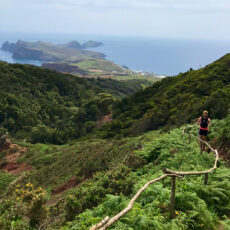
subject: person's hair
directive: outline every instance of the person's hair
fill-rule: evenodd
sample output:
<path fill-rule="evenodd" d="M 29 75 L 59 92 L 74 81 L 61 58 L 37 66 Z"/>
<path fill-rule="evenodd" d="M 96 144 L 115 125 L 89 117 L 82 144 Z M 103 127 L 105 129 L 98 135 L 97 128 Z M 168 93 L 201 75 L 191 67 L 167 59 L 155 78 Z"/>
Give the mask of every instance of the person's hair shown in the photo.
<path fill-rule="evenodd" d="M 208 116 L 208 112 L 209 111 L 205 110 L 203 111 L 203 115 L 207 114 Z"/>

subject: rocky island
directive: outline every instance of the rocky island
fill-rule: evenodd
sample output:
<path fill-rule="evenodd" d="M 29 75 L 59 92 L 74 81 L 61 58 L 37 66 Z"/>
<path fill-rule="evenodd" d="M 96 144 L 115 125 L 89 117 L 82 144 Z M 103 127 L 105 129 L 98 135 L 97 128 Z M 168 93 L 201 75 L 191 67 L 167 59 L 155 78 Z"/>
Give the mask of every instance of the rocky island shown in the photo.
<path fill-rule="evenodd" d="M 55 44 L 48 42 L 40 41 L 34 42 L 30 42 L 19 40 L 15 43 L 11 43 L 7 41 L 2 45 L 1 49 L 6 51 L 11 52 L 14 59 L 27 60 L 36 60 L 42 62 L 42 67 L 48 69 L 55 70 L 59 72 L 65 73 L 69 73 L 80 77 L 95 78 L 113 78 L 123 80 L 128 80 L 133 79 L 137 80 L 142 79 L 146 80 L 147 84 L 148 85 L 157 80 L 159 80 L 156 75 L 152 74 L 148 74 L 148 76 L 143 76 L 143 74 L 131 70 L 125 66 L 120 66 L 116 64 L 111 61 L 105 59 L 105 55 L 102 53 L 88 50 L 88 49 L 101 46 L 104 43 L 90 40 L 81 44 L 77 41 L 71 41 L 65 44 Z"/>
<path fill-rule="evenodd" d="M 28 59 L 37 60 L 45 62 L 57 62 L 62 61 L 73 62 L 87 58 L 97 58 L 102 59 L 106 56 L 102 53 L 86 50 L 85 49 L 96 47 L 103 45 L 101 42 L 89 41 L 82 44 L 76 41 L 73 41 L 66 44 L 54 44 L 40 41 L 36 42 L 28 42 L 19 40 L 15 43 L 9 43 L 8 41 L 4 43 L 0 49 L 11 52 L 13 54 L 13 58 L 18 59 Z"/>

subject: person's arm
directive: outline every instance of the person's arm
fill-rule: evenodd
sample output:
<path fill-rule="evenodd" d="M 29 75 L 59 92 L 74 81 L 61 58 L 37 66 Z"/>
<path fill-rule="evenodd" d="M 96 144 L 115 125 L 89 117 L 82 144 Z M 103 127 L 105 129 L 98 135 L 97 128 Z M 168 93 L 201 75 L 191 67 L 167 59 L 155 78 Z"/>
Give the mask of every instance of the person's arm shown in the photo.
<path fill-rule="evenodd" d="M 200 125 L 201 119 L 201 117 L 199 117 L 196 123 L 198 125 Z"/>
<path fill-rule="evenodd" d="M 209 133 L 211 130 L 211 119 L 209 117 L 208 121 Z"/>

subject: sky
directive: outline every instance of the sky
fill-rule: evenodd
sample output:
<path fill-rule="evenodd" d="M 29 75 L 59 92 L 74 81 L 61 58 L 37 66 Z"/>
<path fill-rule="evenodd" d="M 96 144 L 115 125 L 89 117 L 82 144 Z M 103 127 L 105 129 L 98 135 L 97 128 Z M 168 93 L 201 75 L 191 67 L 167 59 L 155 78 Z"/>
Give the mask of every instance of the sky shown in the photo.
<path fill-rule="evenodd" d="M 0 33 L 8 32 L 17 33 L 66 34 L 84 34 L 107 35 L 152 37 L 175 38 L 183 38 L 221 40 L 230 40 L 230 0 L 0 0 Z"/>

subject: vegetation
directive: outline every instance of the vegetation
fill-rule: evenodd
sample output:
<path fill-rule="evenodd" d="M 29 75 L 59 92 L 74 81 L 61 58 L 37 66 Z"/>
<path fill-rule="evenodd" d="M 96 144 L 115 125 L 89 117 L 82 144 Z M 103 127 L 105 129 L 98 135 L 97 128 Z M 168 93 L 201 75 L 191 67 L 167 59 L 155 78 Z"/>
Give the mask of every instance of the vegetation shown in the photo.
<path fill-rule="evenodd" d="M 216 118 L 221 119 L 227 115 L 230 104 L 230 54 L 228 54 L 215 62 L 201 69 L 184 73 L 174 77 L 168 77 L 137 93 L 125 98 L 118 102 L 114 110 L 113 118 L 113 122 L 103 127 L 104 135 L 108 137 L 115 136 L 137 135 L 147 130 L 157 129 L 164 126 L 168 128 L 177 126 L 189 122 L 200 115 L 203 109 L 207 109 L 211 118 Z"/>
<path fill-rule="evenodd" d="M 63 229 L 67 230 L 78 229 L 87 229 L 101 220 L 106 216 L 112 216 L 125 207 L 130 199 L 142 185 L 162 174 L 162 168 L 166 168 L 181 170 L 202 170 L 210 168 L 213 164 L 214 156 L 206 153 L 200 154 L 199 148 L 195 139 L 188 145 L 188 136 L 182 136 L 182 127 L 164 134 L 158 131 L 151 131 L 141 136 L 119 140 L 108 140 L 88 138 L 81 141 L 75 141 L 64 146 L 60 146 L 40 144 L 19 144 L 29 149 L 17 162 L 30 164 L 34 167 L 32 172 L 18 175 L 15 181 L 10 180 L 6 183 L 0 206 L 0 224 L 10 230 L 10 225 L 27 226 L 26 230 L 32 227 L 45 226 L 45 229 Z M 170 222 L 169 215 L 170 195 L 171 189 L 170 180 L 166 179 L 151 186 L 142 194 L 135 204 L 133 210 L 113 225 L 110 229 L 152 229 L 156 228 L 163 229 L 214 229 L 221 219 L 225 225 L 225 220 L 230 208 L 230 174 L 226 164 L 220 159 L 217 171 L 209 175 L 208 186 L 203 185 L 203 176 L 188 176 L 177 180 L 176 195 L 176 208 L 177 218 Z M 228 124 L 230 115 L 226 120 L 213 120 L 213 130 L 209 137 L 212 141 L 215 136 L 221 136 L 220 126 Z M 35 195 L 35 200 L 42 196 L 36 214 L 28 210 L 34 210 L 31 201 Z M 22 199 L 22 194 L 26 194 L 31 197 L 28 201 L 20 200 L 20 205 L 16 205 L 15 200 Z M 47 199 L 55 202 L 51 205 L 43 206 Z M 62 187 L 74 179 L 75 183 L 71 186 Z M 190 132 L 196 133 L 198 128 L 192 128 Z"/>
<path fill-rule="evenodd" d="M 131 95 L 138 91 L 143 89 L 153 84 L 156 80 L 150 81 L 152 80 L 143 79 L 141 78 L 137 79 L 133 79 L 131 76 L 130 79 L 125 80 L 121 80 L 119 81 L 115 78 L 111 79 L 107 78 L 104 79 L 100 78 L 95 79 L 93 78 L 89 78 L 88 81 L 94 85 L 104 90 L 108 93 L 112 94 L 114 97 L 118 98 L 122 98 L 126 96 Z"/>
<path fill-rule="evenodd" d="M 106 84 L 106 87 L 110 87 L 109 89 L 113 94 L 114 89 L 113 84 L 120 85 L 119 88 L 126 87 L 131 89 L 127 91 L 131 91 L 133 93 L 146 87 L 151 85 L 155 82 L 160 80 L 160 78 L 153 74 L 143 75 L 137 73 L 126 69 L 119 66 L 110 61 L 102 59 L 91 58 L 89 59 L 83 59 L 78 61 L 74 63 L 73 62 L 69 63 L 65 62 L 55 62 L 43 63 L 41 67 L 46 68 L 64 73 L 70 73 L 74 75 L 86 78 L 93 79 L 101 79 L 103 80 L 98 82 L 107 82 L 111 79 L 121 81 L 123 82 L 111 81 L 110 80 L 111 84 Z M 125 96 L 130 95 L 129 93 L 123 93 L 118 96 Z M 115 91 L 117 88 L 115 86 Z M 102 85 L 105 86 L 105 84 Z M 94 81 L 97 82 L 99 81 Z"/>
<path fill-rule="evenodd" d="M 9 183 L 10 184 L 16 177 L 16 176 L 9 174 L 5 172 L 1 171 L 0 174 L 0 192 L 1 196 L 3 194 L 5 190 Z M 1 158 L 3 158 L 2 155 Z"/>
<path fill-rule="evenodd" d="M 32 59 L 42 61 L 42 67 L 64 73 L 68 73 L 79 76 L 83 77 L 98 78 L 113 78 L 118 79 L 121 77 L 126 77 L 127 83 L 123 82 L 126 88 L 131 84 L 131 88 L 135 87 L 139 89 L 138 90 L 150 85 L 157 80 L 160 79 L 154 75 L 150 74 L 150 77 L 144 78 L 144 80 L 142 76 L 137 76 L 137 74 L 127 68 L 122 67 L 108 60 L 104 59 L 105 55 L 104 54 L 87 50 L 81 50 L 84 49 L 103 45 L 101 42 L 89 41 L 82 44 L 76 41 L 72 41 L 66 44 L 54 44 L 46 42 L 28 42 L 19 40 L 15 43 L 4 42 L 1 49 L 6 50 L 12 53 L 14 58 L 21 59 Z M 122 96 L 130 95 L 122 92 Z"/>
<path fill-rule="evenodd" d="M 89 59 L 85 59 L 78 62 L 75 65 L 82 69 L 87 71 L 91 71 L 95 73 L 94 74 L 97 72 L 93 70 L 100 70 L 105 73 L 107 72 L 111 72 L 110 73 L 114 71 L 118 73 L 120 73 L 129 72 L 126 70 L 125 72 L 124 68 L 121 67 L 110 61 L 101 59 L 95 59 L 91 58 Z"/>
<path fill-rule="evenodd" d="M 230 174 L 224 162 L 221 161 L 217 170 L 209 176 L 209 183 L 204 187 L 203 176 L 188 176 L 177 180 L 176 197 L 176 219 L 170 221 L 170 201 L 171 187 L 170 180 L 166 179 L 151 186 L 142 194 L 130 212 L 113 225 L 110 229 L 201 229 L 215 229 L 219 219 L 225 219 L 230 209 L 230 195 L 229 191 L 230 185 Z M 134 151 L 136 154 L 144 158 L 148 163 L 141 167 L 130 172 L 129 176 L 126 176 L 126 180 L 134 182 L 131 193 L 127 195 L 123 192 L 115 194 L 110 192 L 101 204 L 93 209 L 89 209 L 82 213 L 76 216 L 74 220 L 61 229 L 70 230 L 74 229 L 77 230 L 89 229 L 90 226 L 99 222 L 106 216 L 113 216 L 123 209 L 127 204 L 129 200 L 137 191 L 142 186 L 148 181 L 157 177 L 162 174 L 161 169 L 166 167 L 172 169 L 185 170 L 203 170 L 212 167 L 215 157 L 206 153 L 201 155 L 200 154 L 198 145 L 195 139 L 188 145 L 188 136 L 182 137 L 182 129 L 176 129 L 167 134 L 162 135 L 158 138 L 145 144 L 142 149 Z M 93 186 L 88 184 L 88 191 L 92 187 L 97 190 L 101 188 L 95 182 Z M 220 122 L 215 120 L 213 129 L 216 130 Z M 70 195 L 71 200 L 67 200 L 73 204 L 77 199 Z M 217 135 L 215 130 L 211 137 Z M 222 123 L 226 124 L 227 120 Z M 222 223 L 225 225 L 226 221 Z"/>
<path fill-rule="evenodd" d="M 188 136 L 182 136 L 183 124 L 195 118 L 204 109 L 208 109 L 212 119 L 212 130 L 207 139 L 217 149 L 224 160 L 220 159 L 217 170 L 209 175 L 208 185 L 204 185 L 204 176 L 186 176 L 177 180 L 176 193 L 176 218 L 171 221 L 169 212 L 171 185 L 169 177 L 152 185 L 139 197 L 132 210 L 109 229 L 125 229 L 142 230 L 153 229 L 214 230 L 217 225 L 228 226 L 229 221 L 227 217 L 230 210 L 230 172 L 228 166 L 230 150 L 230 140 L 229 127 L 230 123 L 229 104 L 229 71 L 230 55 L 226 56 L 214 63 L 200 70 L 188 72 L 156 83 L 152 86 L 133 95 L 120 100 L 107 92 L 120 95 L 108 86 L 112 80 L 82 79 L 68 74 L 63 74 L 26 65 L 0 63 L 0 133 L 8 132 L 19 147 L 11 146 L 0 152 L 0 167 L 6 171 L 0 173 L 0 228 L 8 230 L 33 230 L 37 229 L 58 230 L 85 230 L 102 220 L 106 216 L 112 216 L 124 208 L 135 193 L 148 181 L 156 178 L 162 174 L 162 169 L 167 167 L 173 170 L 191 171 L 208 169 L 213 166 L 214 156 L 205 152 L 201 154 L 195 138 L 188 144 Z M 113 121 L 96 129 L 98 118 L 114 113 Z M 26 164 L 25 170 L 14 174 L 5 166 L 18 167 Z M 197 127 L 186 125 L 191 133 L 197 134 Z M 128 93 L 125 88 L 119 89 L 119 83 L 114 83 L 114 88 Z M 151 129 L 159 129 L 146 132 Z"/>
<path fill-rule="evenodd" d="M 0 67 L 0 127 L 2 131 L 6 131 L 18 138 L 22 139 L 24 138 L 29 139 L 33 142 L 49 142 L 57 144 L 63 144 L 70 138 L 76 138 L 85 134 L 95 126 L 95 121 L 100 117 L 110 112 L 110 107 L 114 100 L 112 96 L 101 89 L 95 86 L 87 80 L 42 69 L 34 66 L 14 64 L 8 64 L 1 62 Z M 106 101 L 106 103 L 101 103 Z"/>
<path fill-rule="evenodd" d="M 123 76 L 125 80 L 121 83 L 112 81 L 106 81 L 102 84 L 108 91 L 117 97 L 121 97 L 129 95 L 152 84 L 154 82 L 160 79 L 150 73 L 150 77 L 144 78 L 141 76 L 137 76 L 137 74 L 127 68 L 122 67 L 108 60 L 104 60 L 104 54 L 87 50 L 81 50 L 91 47 L 96 47 L 103 44 L 100 42 L 89 41 L 82 44 L 76 41 L 73 41 L 66 44 L 54 44 L 46 42 L 34 42 L 18 41 L 14 43 L 5 42 L 1 48 L 13 53 L 13 57 L 19 59 L 32 59 L 42 61 L 42 67 L 47 69 L 54 70 L 63 73 L 67 73 L 86 78 L 100 78 L 105 79 L 110 78 L 118 79 Z M 107 85 L 108 83 L 112 85 Z"/>
<path fill-rule="evenodd" d="M 112 106 L 117 99 L 116 98 L 131 94 L 142 88 L 138 81 L 126 82 L 121 82 L 110 79 L 84 79 L 39 68 L 34 66 L 14 64 L 7 64 L 1 61 L 0 66 L 0 132 L 3 134 L 8 131 L 12 136 L 22 139 L 28 139 L 34 142 L 61 144 L 66 143 L 67 139 L 77 138 L 86 134 L 92 130 L 96 125 L 96 121 L 105 115 L 111 113 Z"/>
<path fill-rule="evenodd" d="M 1 229 L 13 229 L 17 230 L 24 229 L 34 229 L 46 216 L 47 210 L 44 205 L 45 201 L 46 193 L 41 187 L 35 187 L 31 182 L 25 182 L 29 179 L 25 176 L 19 180 L 16 180 L 15 183 L 11 183 L 8 188 L 5 195 L 11 199 L 4 199 L 0 200 L 0 214 L 1 212 L 0 223 Z M 22 217 L 29 217 L 26 219 Z"/>

